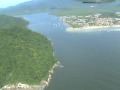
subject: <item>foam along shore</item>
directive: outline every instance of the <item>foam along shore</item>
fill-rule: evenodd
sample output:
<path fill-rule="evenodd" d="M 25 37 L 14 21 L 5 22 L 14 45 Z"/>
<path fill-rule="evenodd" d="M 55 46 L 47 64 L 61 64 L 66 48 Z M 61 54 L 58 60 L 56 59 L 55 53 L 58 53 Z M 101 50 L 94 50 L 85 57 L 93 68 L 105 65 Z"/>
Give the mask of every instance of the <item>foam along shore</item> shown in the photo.
<path fill-rule="evenodd" d="M 102 31 L 99 29 L 112 28 L 119 28 L 120 26 L 120 25 L 113 25 L 111 26 L 93 26 L 85 27 L 77 28 L 69 27 L 65 30 L 68 32 L 84 32 L 97 31 Z"/>
<path fill-rule="evenodd" d="M 20 83 L 19 83 L 12 85 L 13 84 L 6 85 L 0 89 L 1 90 L 44 90 L 45 87 L 48 86 L 52 77 L 52 75 L 54 71 L 55 68 L 60 67 L 62 66 L 60 62 L 58 60 L 58 62 L 54 64 L 54 65 L 49 71 L 48 79 L 46 80 L 42 80 L 40 83 L 40 85 L 31 85 Z"/>

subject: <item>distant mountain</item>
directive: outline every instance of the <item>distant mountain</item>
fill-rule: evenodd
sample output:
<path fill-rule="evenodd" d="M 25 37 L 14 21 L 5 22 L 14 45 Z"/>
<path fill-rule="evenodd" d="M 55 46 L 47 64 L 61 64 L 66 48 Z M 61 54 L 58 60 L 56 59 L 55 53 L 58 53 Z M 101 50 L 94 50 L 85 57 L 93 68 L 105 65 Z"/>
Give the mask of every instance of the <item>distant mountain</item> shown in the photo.
<path fill-rule="evenodd" d="M 37 13 L 44 12 L 48 12 L 53 13 L 59 15 L 64 15 L 68 13 L 69 14 L 76 14 L 74 13 L 79 14 L 89 12 L 93 12 L 93 13 L 97 11 L 97 14 L 100 10 L 100 12 L 102 11 L 107 12 L 105 11 L 109 12 L 107 11 L 111 12 L 112 10 L 112 12 L 120 9 L 117 4 L 118 4 L 120 3 L 113 4 L 115 5 L 108 3 L 110 4 L 93 4 L 95 3 L 110 2 L 115 0 L 33 0 L 31 1 L 27 1 L 29 2 L 22 3 L 18 5 L 10 7 L 0 10 L 0 14 L 14 15 L 27 14 Z M 86 4 L 87 3 L 89 4 Z"/>
<path fill-rule="evenodd" d="M 0 12 L 0 13 L 5 14 L 22 14 L 25 13 L 23 14 L 32 13 L 42 12 L 48 10 L 64 9 L 78 7 L 80 6 L 80 3 L 75 2 L 77 1 L 71 0 L 34 0 L 27 2 L 14 6 L 6 8 L 1 11 Z"/>

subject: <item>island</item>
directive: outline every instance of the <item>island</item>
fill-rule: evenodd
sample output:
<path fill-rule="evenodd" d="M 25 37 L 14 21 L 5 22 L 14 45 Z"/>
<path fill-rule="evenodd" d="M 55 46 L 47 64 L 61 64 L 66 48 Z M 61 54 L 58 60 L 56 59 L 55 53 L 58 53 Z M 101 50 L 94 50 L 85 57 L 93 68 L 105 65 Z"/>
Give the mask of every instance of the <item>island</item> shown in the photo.
<path fill-rule="evenodd" d="M 53 69 L 57 66 L 58 63 L 56 57 L 54 56 L 54 52 L 51 41 L 46 37 L 44 36 L 39 33 L 34 32 L 27 28 L 27 25 L 30 23 L 21 18 L 3 15 L 0 15 L 0 90 L 43 90 L 44 87 L 48 85 L 51 78 L 51 74 L 53 73 Z"/>
<path fill-rule="evenodd" d="M 71 16 L 62 16 L 61 15 L 60 20 L 62 19 L 65 24 L 69 25 L 69 28 L 68 26 L 67 31 L 74 32 L 75 31 L 88 30 L 92 30 L 101 28 L 116 27 L 120 27 L 120 20 L 119 15 L 120 14 L 116 13 L 117 17 L 105 17 L 101 15 L 103 14 L 98 14 L 100 13 L 96 14 L 83 16 L 77 16 L 73 15 Z"/>

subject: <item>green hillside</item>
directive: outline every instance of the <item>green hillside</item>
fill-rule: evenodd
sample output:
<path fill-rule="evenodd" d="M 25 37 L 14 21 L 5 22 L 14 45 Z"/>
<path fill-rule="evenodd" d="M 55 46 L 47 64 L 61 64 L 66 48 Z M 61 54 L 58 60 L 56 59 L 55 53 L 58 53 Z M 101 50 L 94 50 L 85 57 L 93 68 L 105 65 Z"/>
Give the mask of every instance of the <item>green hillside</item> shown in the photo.
<path fill-rule="evenodd" d="M 4 26 L 6 26 L 10 24 L 10 21 L 14 21 L 17 23 L 13 26 L 6 28 L 0 28 L 0 88 L 7 84 L 15 84 L 21 82 L 21 83 L 32 84 L 39 84 L 41 80 L 46 78 L 48 74 L 48 72 L 56 61 L 55 57 L 53 55 L 53 49 L 51 45 L 51 42 L 44 36 L 38 33 L 32 31 L 26 28 L 26 26 L 27 22 L 26 24 L 26 21 L 22 21 L 22 19 L 16 18 L 15 18 L 8 16 L 0 15 L 0 25 L 3 24 L 2 22 L 5 21 Z M 6 18 L 8 18 L 8 24 L 6 21 Z M 19 23 L 20 23 L 19 20 L 21 20 L 21 22 L 20 26 Z M 22 23 L 25 23 L 25 25 L 22 25 Z M 4 19 L 1 20 L 1 18 L 4 18 Z M 7 17 L 5 18 L 3 17 Z"/>
<path fill-rule="evenodd" d="M 19 26 L 24 27 L 28 25 L 29 23 L 29 22 L 24 20 L 20 18 L 16 18 L 11 16 L 3 15 L 4 14 L 0 15 L 0 28 L 7 28 L 15 26 Z"/>

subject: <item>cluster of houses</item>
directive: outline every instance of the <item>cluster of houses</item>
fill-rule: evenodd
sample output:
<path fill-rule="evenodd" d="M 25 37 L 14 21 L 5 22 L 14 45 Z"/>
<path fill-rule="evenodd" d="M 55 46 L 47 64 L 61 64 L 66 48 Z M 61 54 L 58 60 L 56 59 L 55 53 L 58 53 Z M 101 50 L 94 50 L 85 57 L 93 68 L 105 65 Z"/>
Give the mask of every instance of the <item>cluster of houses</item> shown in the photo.
<path fill-rule="evenodd" d="M 64 22 L 74 28 L 88 27 L 95 26 L 107 26 L 120 25 L 120 18 L 116 18 L 106 17 L 102 17 L 102 15 L 100 14 L 95 14 L 95 15 L 81 16 L 65 16 L 61 17 Z"/>

